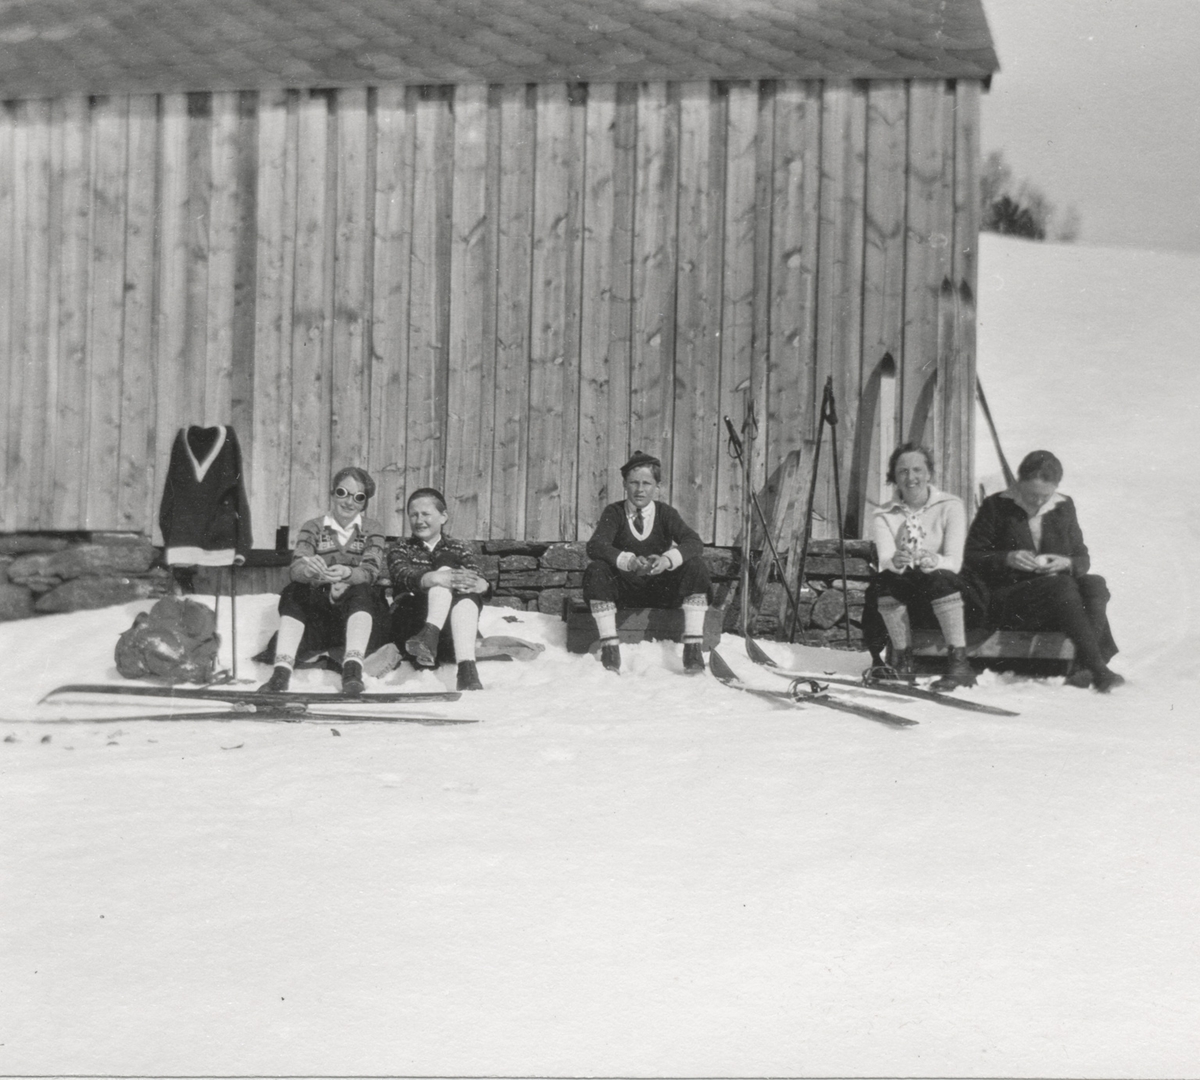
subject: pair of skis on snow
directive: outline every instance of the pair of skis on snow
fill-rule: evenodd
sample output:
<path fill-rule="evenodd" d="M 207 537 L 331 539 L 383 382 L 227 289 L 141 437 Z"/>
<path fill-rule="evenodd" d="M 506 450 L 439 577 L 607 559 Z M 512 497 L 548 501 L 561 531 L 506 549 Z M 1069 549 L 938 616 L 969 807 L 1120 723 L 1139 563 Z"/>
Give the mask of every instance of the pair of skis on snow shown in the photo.
<path fill-rule="evenodd" d="M 961 710 L 1003 716 L 1017 716 L 1013 711 L 977 702 L 954 698 L 947 694 L 902 682 L 855 680 L 851 678 L 783 669 L 748 636 L 744 636 L 746 651 L 751 660 L 773 674 L 790 680 L 786 690 L 769 690 L 748 686 L 731 668 L 715 649 L 710 653 L 710 668 L 714 676 L 731 688 L 773 701 L 800 705 L 811 704 L 854 715 L 897 728 L 916 726 L 919 721 L 867 704 L 861 700 L 861 695 L 913 699 Z"/>
<path fill-rule="evenodd" d="M 275 722 L 410 723 L 429 725 L 476 723 L 476 719 L 391 712 L 382 715 L 324 712 L 326 706 L 364 705 L 368 706 L 457 701 L 462 695 L 456 691 L 426 691 L 375 693 L 352 696 L 339 694 L 291 692 L 268 693 L 219 687 L 131 686 L 104 684 L 69 684 L 55 688 L 42 698 L 41 702 L 64 695 L 142 697 L 185 703 L 220 703 L 229 707 L 210 711 L 179 711 L 137 716 L 133 715 L 111 718 L 87 717 L 87 722 L 171 721 L 186 720 L 249 720 Z"/>

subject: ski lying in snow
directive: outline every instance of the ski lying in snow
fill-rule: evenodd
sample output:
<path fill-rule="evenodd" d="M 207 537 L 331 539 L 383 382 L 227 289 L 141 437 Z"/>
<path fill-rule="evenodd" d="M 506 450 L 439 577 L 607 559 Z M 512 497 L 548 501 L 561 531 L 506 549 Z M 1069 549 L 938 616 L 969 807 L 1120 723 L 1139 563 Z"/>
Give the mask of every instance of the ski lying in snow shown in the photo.
<path fill-rule="evenodd" d="M 136 716 L 104 717 L 55 718 L 48 720 L 16 720 L 2 719 L 0 723 L 65 724 L 85 723 L 90 724 L 179 721 L 253 721 L 287 723 L 327 723 L 348 724 L 371 723 L 404 723 L 430 726 L 456 724 L 478 723 L 478 719 L 466 718 L 394 714 L 386 715 L 356 715 L 313 712 L 301 704 L 288 707 L 269 702 L 259 705 L 238 703 L 231 703 L 231 708 L 218 711 L 177 712 Z"/>
<path fill-rule="evenodd" d="M 832 695 L 819 683 L 796 679 L 787 691 L 773 691 L 747 686 L 714 649 L 710 655 L 710 669 L 715 677 L 726 686 L 778 703 L 786 702 L 795 705 L 808 703 L 857 716 L 897 728 L 916 726 L 919 721 L 870 706 L 843 700 Z"/>
<path fill-rule="evenodd" d="M 176 700 L 193 700 L 251 704 L 256 706 L 275 705 L 285 708 L 295 705 L 387 704 L 438 701 L 457 701 L 462 695 L 457 691 L 430 691 L 367 693 L 355 696 L 328 693 L 284 692 L 261 693 L 256 690 L 223 689 L 219 687 L 129 686 L 106 684 L 69 684 L 53 689 L 42 698 L 41 703 L 62 694 L 92 694 L 152 697 Z"/>
<path fill-rule="evenodd" d="M 822 684 L 828 684 L 853 690 L 908 698 L 932 702 L 939 705 L 956 709 L 1002 716 L 1019 716 L 1017 712 L 999 707 L 953 697 L 941 692 L 904 683 L 885 681 L 871 681 L 791 670 L 783 668 L 767 655 L 748 635 L 745 639 L 747 653 L 749 658 L 775 675 L 793 680 L 815 680 Z"/>

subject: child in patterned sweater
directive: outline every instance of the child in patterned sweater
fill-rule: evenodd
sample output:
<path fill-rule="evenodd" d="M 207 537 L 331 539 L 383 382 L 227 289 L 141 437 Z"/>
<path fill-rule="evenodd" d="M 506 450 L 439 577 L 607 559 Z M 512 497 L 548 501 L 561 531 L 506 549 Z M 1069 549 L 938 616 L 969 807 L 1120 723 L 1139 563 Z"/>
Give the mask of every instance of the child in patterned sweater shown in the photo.
<path fill-rule="evenodd" d="M 298 656 L 314 654 L 343 644 L 342 692 L 356 696 L 364 691 L 362 664 L 365 656 L 387 642 L 388 608 L 383 589 L 376 584 L 383 569 L 384 537 L 381 525 L 364 514 L 376 486 L 366 470 L 351 466 L 341 469 L 332 479 L 330 511 L 322 517 L 306 521 L 300 528 L 290 569 L 291 580 L 281 593 L 279 604 L 280 624 L 276 640 L 273 675 L 259 690 L 263 692 L 286 692 Z"/>
<path fill-rule="evenodd" d="M 482 689 L 476 666 L 476 639 L 481 606 L 490 588 L 469 545 L 448 535 L 443 529 L 449 519 L 443 495 L 435 488 L 421 488 L 410 494 L 406 507 L 412 535 L 388 545 L 386 559 L 395 599 L 391 624 L 392 641 L 420 667 L 434 667 L 441 660 L 457 663 L 457 688 L 461 691 Z"/>

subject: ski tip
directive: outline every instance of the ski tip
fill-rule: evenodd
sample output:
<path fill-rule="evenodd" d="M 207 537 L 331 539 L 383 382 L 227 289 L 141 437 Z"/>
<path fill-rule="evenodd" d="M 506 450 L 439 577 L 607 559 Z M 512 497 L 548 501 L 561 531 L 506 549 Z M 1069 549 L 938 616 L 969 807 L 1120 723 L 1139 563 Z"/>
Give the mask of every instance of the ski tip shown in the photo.
<path fill-rule="evenodd" d="M 716 649 L 710 651 L 709 667 L 713 675 L 721 681 L 725 682 L 738 679 L 736 675 Z"/>
<path fill-rule="evenodd" d="M 754 639 L 747 634 L 744 638 L 746 651 L 751 660 L 757 663 L 765 666 L 774 667 L 778 666 L 774 660 L 760 647 Z"/>

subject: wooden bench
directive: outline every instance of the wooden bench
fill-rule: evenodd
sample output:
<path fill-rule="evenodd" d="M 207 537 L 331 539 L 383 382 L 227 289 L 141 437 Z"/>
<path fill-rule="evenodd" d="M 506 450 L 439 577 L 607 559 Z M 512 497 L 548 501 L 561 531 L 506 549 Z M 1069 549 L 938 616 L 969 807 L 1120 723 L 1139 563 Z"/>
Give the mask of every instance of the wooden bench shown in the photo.
<path fill-rule="evenodd" d="M 967 635 L 967 654 L 979 666 L 1034 666 L 1069 670 L 1074 666 L 1075 652 L 1073 643 L 1065 634 L 1054 632 L 1039 632 L 983 629 L 969 631 Z M 944 657 L 947 653 L 947 647 L 939 630 L 913 629 L 913 654 L 918 663 Z"/>
<path fill-rule="evenodd" d="M 617 628 L 620 641 L 626 644 L 658 640 L 681 641 L 683 630 L 683 612 L 681 608 L 666 609 L 652 608 L 628 608 L 617 610 Z M 596 625 L 588 605 L 582 601 L 564 600 L 562 616 L 567 625 L 567 650 L 572 653 L 587 653 L 598 639 Z M 708 649 L 716 647 L 720 642 L 724 612 L 717 607 L 710 607 L 706 613 L 703 635 L 703 648 Z"/>

